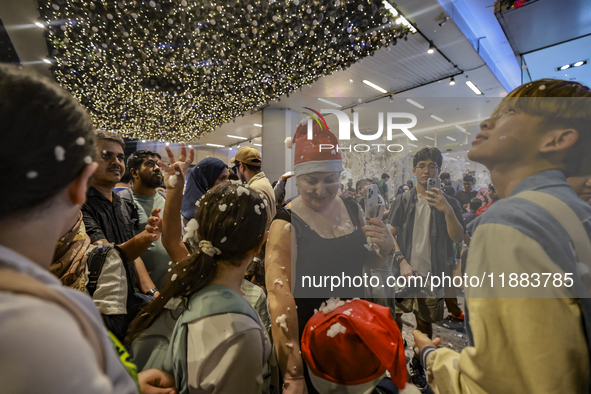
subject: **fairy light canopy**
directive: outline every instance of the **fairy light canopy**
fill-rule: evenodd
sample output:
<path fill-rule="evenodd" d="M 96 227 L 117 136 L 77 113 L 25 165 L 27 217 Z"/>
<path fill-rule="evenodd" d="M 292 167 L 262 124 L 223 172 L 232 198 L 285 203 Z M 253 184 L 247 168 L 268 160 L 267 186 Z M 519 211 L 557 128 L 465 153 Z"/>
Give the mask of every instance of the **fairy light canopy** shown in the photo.
<path fill-rule="evenodd" d="M 47 40 L 55 77 L 59 83 L 75 95 L 90 112 L 97 127 L 113 131 L 129 138 L 176 142 L 191 140 L 244 113 L 314 81 L 323 76 L 348 67 L 358 60 L 385 46 L 392 45 L 415 29 L 389 3 L 378 0 L 296 0 L 268 1 L 122 0 L 39 0 L 42 22 L 47 25 Z"/>

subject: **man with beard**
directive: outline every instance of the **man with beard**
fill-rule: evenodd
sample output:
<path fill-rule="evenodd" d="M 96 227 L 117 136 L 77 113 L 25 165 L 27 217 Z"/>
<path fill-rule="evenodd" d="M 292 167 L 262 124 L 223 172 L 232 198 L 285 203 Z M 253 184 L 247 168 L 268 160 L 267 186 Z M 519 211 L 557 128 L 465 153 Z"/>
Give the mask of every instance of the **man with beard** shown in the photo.
<path fill-rule="evenodd" d="M 125 171 L 124 152 L 125 143 L 122 137 L 114 133 L 97 130 L 96 134 L 98 155 L 98 167 L 89 181 L 89 187 L 86 197 L 86 203 L 82 206 L 83 220 L 87 233 L 92 243 L 105 245 L 112 243 L 118 246 L 124 266 L 116 272 L 107 272 L 100 270 L 104 280 L 107 275 L 113 283 L 113 287 L 123 286 L 128 288 L 126 281 L 135 285 L 144 293 L 151 296 L 158 297 L 159 293 L 148 273 L 142 260 L 139 256 L 152 244 L 153 237 L 145 231 L 139 232 L 139 220 L 134 205 L 121 199 L 113 190 L 115 186 L 120 180 Z M 129 295 L 127 300 L 114 300 L 114 306 L 110 314 L 101 312 L 108 328 L 119 337 L 124 337 L 127 327 L 133 316 L 126 316 L 133 309 Z M 123 273 L 128 277 L 122 280 Z"/>
<path fill-rule="evenodd" d="M 250 187 L 259 191 L 266 197 L 268 205 L 268 211 L 269 225 L 276 212 L 276 206 L 275 193 L 268 179 L 261 170 L 262 160 L 260 153 L 256 149 L 249 147 L 243 147 L 238 150 L 236 155 L 231 161 L 234 166 L 235 171 L 241 181 L 247 183 Z"/>
<path fill-rule="evenodd" d="M 133 178 L 133 185 L 127 188 L 118 193 L 122 200 L 135 204 L 137 215 L 139 218 L 139 228 L 134 231 L 137 236 L 148 223 L 148 219 L 153 209 L 157 208 L 161 209 L 160 214 L 162 216 L 165 204 L 165 194 L 155 189 L 161 185 L 163 178 L 161 169 L 158 165 L 158 161 L 161 160 L 161 156 L 156 152 L 148 149 L 143 149 L 135 152 L 128 158 L 127 166 Z M 152 243 L 147 250 L 142 253 L 141 256 L 150 277 L 155 284 L 161 288 L 164 286 L 163 279 L 167 273 L 168 269 L 169 256 L 162 244 L 161 238 Z"/>

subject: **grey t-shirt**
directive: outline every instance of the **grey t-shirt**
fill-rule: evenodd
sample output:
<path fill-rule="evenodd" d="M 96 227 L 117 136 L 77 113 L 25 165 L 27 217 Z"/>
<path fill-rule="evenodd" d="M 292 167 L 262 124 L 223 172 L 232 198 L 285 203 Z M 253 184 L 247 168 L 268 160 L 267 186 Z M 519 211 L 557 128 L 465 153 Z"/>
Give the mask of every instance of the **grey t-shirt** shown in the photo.
<path fill-rule="evenodd" d="M 412 248 L 411 259 L 410 264 L 414 269 L 418 271 L 421 276 L 427 276 L 428 273 L 432 271 L 431 258 L 430 227 L 431 209 L 426 199 L 418 198 L 415 209 L 415 216 L 413 229 Z"/>
<path fill-rule="evenodd" d="M 146 268 L 151 279 L 158 288 L 164 287 L 163 279 L 170 268 L 168 264 L 170 260 L 168 254 L 162 244 L 161 238 L 157 241 L 152 243 L 149 248 L 145 251 L 140 256 L 144 262 Z M 139 195 L 132 192 L 133 199 L 138 208 L 139 218 L 139 229 L 136 231 L 136 235 L 144 230 L 153 209 L 156 208 L 161 208 L 160 216 L 162 217 L 165 203 L 165 199 L 158 193 L 151 196 Z"/>

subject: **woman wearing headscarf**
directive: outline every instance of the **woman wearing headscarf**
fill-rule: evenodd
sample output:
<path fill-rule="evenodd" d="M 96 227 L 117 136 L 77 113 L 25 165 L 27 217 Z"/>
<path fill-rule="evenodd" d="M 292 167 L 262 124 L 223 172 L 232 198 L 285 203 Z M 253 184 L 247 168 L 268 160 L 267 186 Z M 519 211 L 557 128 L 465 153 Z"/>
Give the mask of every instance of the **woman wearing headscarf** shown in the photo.
<path fill-rule="evenodd" d="M 368 219 L 367 226 L 363 214 L 355 200 L 338 197 L 339 179 L 343 170 L 341 155 L 336 150 L 318 149 L 322 144 L 339 145 L 336 137 L 327 127 L 313 124 L 313 138 L 308 141 L 307 134 L 308 117 L 299 124 L 293 139 L 295 146 L 295 161 L 294 169 L 299 195 L 277 213 L 269 231 L 269 240 L 266 247 L 266 279 L 271 315 L 273 336 L 284 383 L 284 393 L 317 393 L 311 383 L 300 352 L 300 337 L 307 322 L 328 297 L 364 297 L 364 287 L 346 283 L 331 292 L 331 283 L 315 287 L 307 280 L 313 277 L 315 281 L 329 275 L 355 278 L 363 276 L 363 268 L 376 268 L 382 265 L 394 247 L 393 238 L 379 218 Z M 292 142 L 289 138 L 285 145 L 291 148 Z"/>
<path fill-rule="evenodd" d="M 209 157 L 200 161 L 196 166 L 191 169 L 187 175 L 187 180 L 186 189 L 183 197 L 181 213 L 184 219 L 184 224 L 194 217 L 196 208 L 195 204 L 208 190 L 221 183 L 227 180 L 229 176 L 228 166 L 221 160 L 213 157 Z"/>

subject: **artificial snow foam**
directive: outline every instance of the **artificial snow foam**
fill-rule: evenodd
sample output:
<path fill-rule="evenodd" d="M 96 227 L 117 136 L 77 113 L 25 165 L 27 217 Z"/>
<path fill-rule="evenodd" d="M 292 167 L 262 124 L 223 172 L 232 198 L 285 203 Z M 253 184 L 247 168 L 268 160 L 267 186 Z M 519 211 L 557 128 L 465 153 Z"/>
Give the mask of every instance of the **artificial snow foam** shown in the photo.
<path fill-rule="evenodd" d="M 286 322 L 287 317 L 286 314 L 282 314 L 281 316 L 277 317 L 276 322 L 286 333 L 288 330 L 288 328 Z"/>
<path fill-rule="evenodd" d="M 327 336 L 334 338 L 335 336 L 339 334 L 343 334 L 346 332 L 346 328 L 339 323 L 337 322 L 330 326 L 329 330 L 327 332 Z"/>

